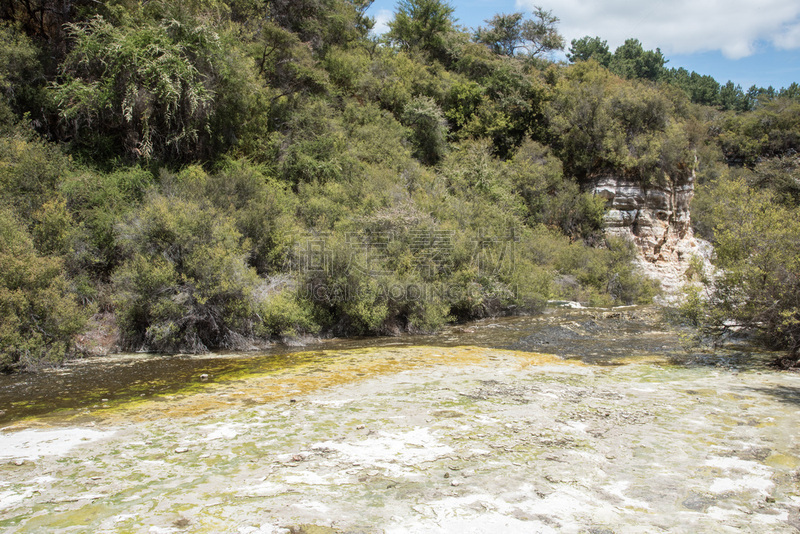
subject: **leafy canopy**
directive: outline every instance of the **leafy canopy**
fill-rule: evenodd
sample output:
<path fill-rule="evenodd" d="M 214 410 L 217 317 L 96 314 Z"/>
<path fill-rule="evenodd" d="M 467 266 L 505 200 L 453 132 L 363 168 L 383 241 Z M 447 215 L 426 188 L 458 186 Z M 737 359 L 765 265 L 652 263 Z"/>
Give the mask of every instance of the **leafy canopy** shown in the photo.
<path fill-rule="evenodd" d="M 567 55 L 568 60 L 573 63 L 580 61 L 586 61 L 593 59 L 605 67 L 609 66 L 613 56 L 609 49 L 607 42 L 599 37 L 593 37 L 585 36 L 579 39 L 573 39 Z"/>
<path fill-rule="evenodd" d="M 455 27 L 454 8 L 450 3 L 442 0 L 399 0 L 395 17 L 389 24 L 389 30 L 387 37 L 404 49 L 412 50 L 417 49 L 428 53 L 432 58 L 441 60 L 445 58 L 446 51 L 445 38 L 448 33 L 453 31 Z"/>
<path fill-rule="evenodd" d="M 527 55 L 534 57 L 564 48 L 564 39 L 556 29 L 559 19 L 550 12 L 536 5 L 533 15 L 534 19 L 525 19 L 524 13 L 498 14 L 486 21 L 490 25 L 486 28 L 480 27 L 475 33 L 475 39 L 479 42 L 485 44 L 495 53 L 508 56 L 514 56 L 519 50 L 523 50 Z"/>

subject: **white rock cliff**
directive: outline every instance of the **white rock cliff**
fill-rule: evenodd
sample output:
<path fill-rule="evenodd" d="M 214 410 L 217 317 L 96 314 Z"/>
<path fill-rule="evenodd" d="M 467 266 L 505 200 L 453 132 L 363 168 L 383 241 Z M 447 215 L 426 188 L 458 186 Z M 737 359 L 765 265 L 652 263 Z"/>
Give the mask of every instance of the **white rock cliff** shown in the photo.
<path fill-rule="evenodd" d="M 640 252 L 639 265 L 647 275 L 660 281 L 666 293 L 673 293 L 685 282 L 685 274 L 692 256 L 709 257 L 710 244 L 695 238 L 691 225 L 690 203 L 694 193 L 695 175 L 691 173 L 682 178 L 670 181 L 667 185 L 645 186 L 639 183 L 612 176 L 601 177 L 594 182 L 594 193 L 607 201 L 607 210 L 604 221 L 606 235 L 633 240 Z"/>

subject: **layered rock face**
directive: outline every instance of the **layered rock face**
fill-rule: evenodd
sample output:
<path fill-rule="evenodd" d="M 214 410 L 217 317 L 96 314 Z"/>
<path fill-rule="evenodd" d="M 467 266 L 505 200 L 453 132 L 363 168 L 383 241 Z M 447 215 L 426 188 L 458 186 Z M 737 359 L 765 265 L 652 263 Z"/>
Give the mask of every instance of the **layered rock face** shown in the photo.
<path fill-rule="evenodd" d="M 686 270 L 693 255 L 704 257 L 708 255 L 709 245 L 694 238 L 692 229 L 689 204 L 694 194 L 694 173 L 664 186 L 654 186 L 646 187 L 639 183 L 611 176 L 599 178 L 594 184 L 594 194 L 606 199 L 608 210 L 604 218 L 606 235 L 633 240 L 640 252 L 640 265 L 648 275 L 659 280 L 667 292 L 673 292 L 683 283 Z"/>

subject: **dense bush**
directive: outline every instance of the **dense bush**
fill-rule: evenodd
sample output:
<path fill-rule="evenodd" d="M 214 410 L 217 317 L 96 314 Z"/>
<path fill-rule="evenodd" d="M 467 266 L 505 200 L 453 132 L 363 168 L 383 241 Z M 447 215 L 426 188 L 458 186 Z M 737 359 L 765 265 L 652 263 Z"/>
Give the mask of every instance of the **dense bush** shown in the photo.
<path fill-rule="evenodd" d="M 431 98 L 419 98 L 413 100 L 406 105 L 402 117 L 402 122 L 414 132 L 413 141 L 416 156 L 426 164 L 435 164 L 443 157 L 446 147 L 447 128 L 442 111 Z"/>
<path fill-rule="evenodd" d="M 257 320 L 257 303 L 254 295 L 259 285 L 259 278 L 246 262 L 246 245 L 233 220 L 208 205 L 178 198 L 154 195 L 121 227 L 121 239 L 129 257 L 114 274 L 119 321 L 126 347 L 169 352 L 181 351 L 200 352 L 215 348 L 247 348 Z"/>
<path fill-rule="evenodd" d="M 730 114 L 725 118 L 718 140 L 728 163 L 752 167 L 762 158 L 793 156 L 800 152 L 800 102 L 796 99 L 782 98 L 769 102 L 746 115 L 736 115 Z"/>
<path fill-rule="evenodd" d="M 7 371 L 17 368 L 29 369 L 59 363 L 76 352 L 72 337 L 81 330 L 87 318 L 87 310 L 79 306 L 62 271 L 62 263 L 58 258 L 39 255 L 34 248 L 33 241 L 19 222 L 9 210 L 0 208 L 0 371 Z"/>
<path fill-rule="evenodd" d="M 800 210 L 797 205 L 785 205 L 771 188 L 752 188 L 742 176 L 724 176 L 700 189 L 696 205 L 699 218 L 711 229 L 716 253 L 715 265 L 720 269 L 711 286 L 708 302 L 698 301 L 692 313 L 702 317 L 701 322 L 717 334 L 732 328 L 743 328 L 756 332 L 763 341 L 773 348 L 789 350 L 790 357 L 783 364 L 796 366 L 800 363 Z"/>
<path fill-rule="evenodd" d="M 18 112 L 30 111 L 36 104 L 40 97 L 38 93 L 43 84 L 43 74 L 41 65 L 38 57 L 39 51 L 31 40 L 25 35 L 11 27 L 0 22 L 0 109 L 7 105 Z"/>
<path fill-rule="evenodd" d="M 76 233 L 71 256 L 69 261 L 73 270 L 77 272 L 85 272 L 95 279 L 107 282 L 111 273 L 118 265 L 122 258 L 121 246 L 117 239 L 116 227 L 122 218 L 138 207 L 154 181 L 151 173 L 145 169 L 137 167 L 119 169 L 109 173 L 96 172 L 89 169 L 78 170 L 67 175 L 61 187 L 71 217 L 80 227 L 80 231 Z"/>
<path fill-rule="evenodd" d="M 531 141 L 522 145 L 509 164 L 509 170 L 515 190 L 523 199 L 528 209 L 527 220 L 533 224 L 538 223 L 557 228 L 572 238 L 592 239 L 598 236 L 602 229 L 602 218 L 605 211 L 605 201 L 587 192 L 581 192 L 578 184 L 564 177 L 561 162 L 553 156 L 550 149 Z"/>
<path fill-rule="evenodd" d="M 442 60 L 446 58 L 446 35 L 455 29 L 454 7 L 446 1 L 438 0 L 400 0 L 395 18 L 390 24 L 389 38 L 403 48 L 413 50 L 417 49 L 425 52 L 433 59 Z"/>
<path fill-rule="evenodd" d="M 616 239 L 608 239 L 603 248 L 593 249 L 574 245 L 564 249 L 557 259 L 557 265 L 561 273 L 572 276 L 580 284 L 575 288 L 564 287 L 562 296 L 600 306 L 640 304 L 650 302 L 660 291 L 660 286 L 657 281 L 645 278 L 636 272 L 634 263 L 637 253 L 633 244 L 628 241 Z"/>
<path fill-rule="evenodd" d="M 565 163 L 565 171 L 582 181 L 608 173 L 621 175 L 648 184 L 664 183 L 679 172 L 686 173 L 692 167 L 693 153 L 681 122 L 683 111 L 679 102 L 673 100 L 671 94 L 640 82 L 625 82 L 617 78 L 592 60 L 571 66 L 558 81 L 549 113 L 550 124 L 555 136 L 556 152 Z"/>
<path fill-rule="evenodd" d="M 57 189 L 69 167 L 69 163 L 57 146 L 36 138 L 30 131 L 21 127 L 14 127 L 8 134 L 0 137 L 0 187 L 1 193 L 0 204 L 10 207 L 19 215 L 22 221 L 27 221 L 47 202 L 55 199 L 58 195 Z"/>
<path fill-rule="evenodd" d="M 212 157 L 234 144 L 240 135 L 246 138 L 254 129 L 248 114 L 268 112 L 268 104 L 258 101 L 263 87 L 258 83 L 253 60 L 245 55 L 234 38 L 222 24 L 209 24 L 220 17 L 213 3 L 183 4 L 152 2 L 110 18 L 99 15 L 67 25 L 71 49 L 59 66 L 59 75 L 51 86 L 51 97 L 59 113 L 62 138 L 69 139 L 80 152 L 93 161 L 118 158 L 183 162 Z"/>
<path fill-rule="evenodd" d="M 114 155 L 113 145 L 121 145 L 131 158 L 143 158 L 203 154 L 201 149 L 213 102 L 213 89 L 204 83 L 214 50 L 218 45 L 218 37 L 203 26 L 189 27 L 174 19 L 135 27 L 119 27 L 99 16 L 85 23 L 72 25 L 69 31 L 74 43 L 73 50 L 62 65 L 62 74 L 53 95 L 67 129 L 73 133 L 74 141 L 83 145 L 105 147 Z"/>

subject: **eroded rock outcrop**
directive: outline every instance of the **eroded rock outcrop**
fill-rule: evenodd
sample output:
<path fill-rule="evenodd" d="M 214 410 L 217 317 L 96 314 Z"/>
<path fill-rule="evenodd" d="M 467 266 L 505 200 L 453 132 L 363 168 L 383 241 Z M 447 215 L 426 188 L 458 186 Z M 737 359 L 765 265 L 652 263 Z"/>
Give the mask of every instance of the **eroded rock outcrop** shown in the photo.
<path fill-rule="evenodd" d="M 708 257 L 710 248 L 709 244 L 695 238 L 691 225 L 690 203 L 694 193 L 694 173 L 664 185 L 646 186 L 640 183 L 612 176 L 600 177 L 594 184 L 594 193 L 607 201 L 607 211 L 604 218 L 606 235 L 633 240 L 640 252 L 639 263 L 646 274 L 660 281 L 664 289 L 670 294 L 681 286 L 685 279 L 685 273 L 693 256 Z"/>

